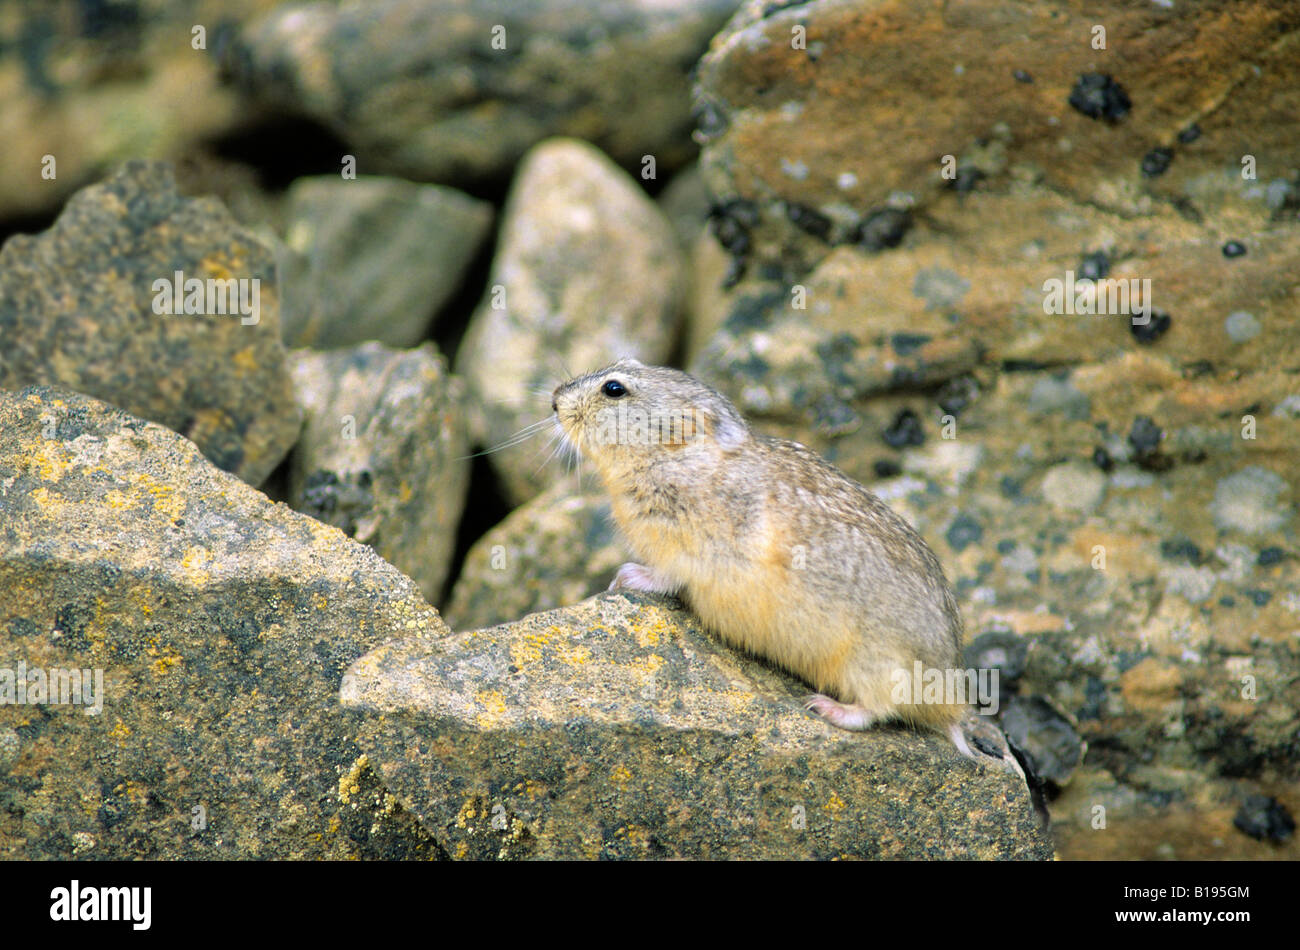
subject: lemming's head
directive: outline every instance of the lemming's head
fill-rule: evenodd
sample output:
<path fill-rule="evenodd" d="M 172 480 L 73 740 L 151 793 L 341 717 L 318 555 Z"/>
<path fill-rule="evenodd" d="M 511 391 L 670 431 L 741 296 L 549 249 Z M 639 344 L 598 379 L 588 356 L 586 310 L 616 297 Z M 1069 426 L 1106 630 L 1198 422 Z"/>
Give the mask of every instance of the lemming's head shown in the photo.
<path fill-rule="evenodd" d="M 648 366 L 634 359 L 623 359 L 600 370 L 570 380 L 555 389 L 552 404 L 558 423 L 570 443 L 604 474 L 645 463 L 659 453 L 713 453 L 735 449 L 750 437 L 748 427 L 735 408 L 721 394 L 684 372 L 669 368 Z"/>

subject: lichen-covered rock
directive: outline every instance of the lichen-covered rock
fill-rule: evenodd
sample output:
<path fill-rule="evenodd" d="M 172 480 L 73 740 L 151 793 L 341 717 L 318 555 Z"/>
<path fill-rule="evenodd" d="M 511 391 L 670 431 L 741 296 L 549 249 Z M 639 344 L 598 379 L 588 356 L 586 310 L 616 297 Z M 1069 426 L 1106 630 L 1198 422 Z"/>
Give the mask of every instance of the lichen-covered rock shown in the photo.
<path fill-rule="evenodd" d="M 517 509 L 480 538 L 468 551 L 444 612 L 444 619 L 455 630 L 479 629 L 515 620 L 529 614 L 578 602 L 607 587 L 628 554 L 616 536 L 607 495 L 598 489 L 581 489 L 574 478 L 559 483 Z"/>
<path fill-rule="evenodd" d="M 591 140 L 626 167 L 639 166 L 644 155 L 655 156 L 660 172 L 685 163 L 691 157 L 689 71 L 734 7 L 734 0 L 535 0 L 380 0 L 363 4 L 288 4 L 243 29 L 228 61 L 239 84 L 259 100 L 324 121 L 358 149 L 369 169 L 417 179 L 451 182 L 500 178 L 537 142 L 558 134 Z"/>
<path fill-rule="evenodd" d="M 336 692 L 346 666 L 383 641 L 409 633 L 447 631 L 410 581 L 372 552 L 330 527 L 291 510 L 208 463 L 191 443 L 164 428 L 82 395 L 46 388 L 0 393 L 0 640 L 0 696 L 23 665 L 32 684 L 58 670 L 87 670 L 103 706 L 42 704 L 28 691 L 26 704 L 0 704 L 0 855 L 11 858 L 163 859 L 409 857 L 438 851 L 400 809 L 371 807 L 362 753 L 340 716 Z"/>
<path fill-rule="evenodd" d="M 292 453 L 288 501 L 295 509 L 341 529 L 348 536 L 365 543 L 417 582 L 426 599 L 437 601 L 448 571 L 468 487 L 469 470 L 461 381 L 450 374 L 430 343 L 411 351 L 392 351 L 375 342 L 355 348 L 324 353 L 297 350 L 289 357 L 295 385 L 306 418 L 302 437 Z"/>
<path fill-rule="evenodd" d="M 487 294 L 473 316 L 457 357 L 456 371 L 465 377 L 485 421 L 478 435 L 487 445 L 498 446 L 550 413 L 549 393 L 570 374 L 590 371 L 626 356 L 657 364 L 667 359 L 675 341 L 684 290 L 681 258 L 674 233 L 660 211 L 636 183 L 592 146 L 579 141 L 557 140 L 542 144 L 527 155 L 511 188 Z M 561 466 L 542 466 L 533 441 L 520 447 L 496 452 L 489 457 L 513 503 L 533 497 L 563 473 Z"/>
<path fill-rule="evenodd" d="M 718 643 L 672 601 L 645 595 L 605 594 L 569 608 L 533 615 L 505 626 L 442 637 L 417 634 L 385 645 L 357 661 L 344 677 L 341 698 L 354 711 L 361 741 L 378 776 L 452 856 L 463 858 L 1051 858 L 1052 851 L 1018 776 L 962 758 L 944 738 L 893 727 L 849 734 L 801 709 L 806 688 L 790 677 Z"/>
<path fill-rule="evenodd" d="M 1021 5 L 992 0 L 950 5 L 899 0 L 821 0 L 794 4 L 749 0 L 718 35 L 699 66 L 695 97 L 705 178 L 723 210 L 738 255 L 796 266 L 817 261 L 831 245 L 849 243 L 878 248 L 904 238 L 897 227 L 880 228 L 889 215 L 906 214 L 921 227 L 929 209 L 976 189 L 1038 179 L 1051 191 L 1134 218 L 1171 208 L 1223 231 L 1251 232 L 1296 203 L 1293 177 L 1300 150 L 1289 116 L 1300 110 L 1300 60 L 1294 55 L 1300 20 L 1287 5 L 1257 0 L 1234 7 L 1230 24 L 1217 9 L 1196 4 L 1133 4 L 1116 0 L 1082 6 L 1063 0 Z"/>
<path fill-rule="evenodd" d="M 338 175 L 301 178 L 290 188 L 286 201 L 286 244 L 279 263 L 283 300 L 282 326 L 286 345 L 329 349 L 374 340 L 396 347 L 411 347 L 425 338 L 431 322 L 456 290 L 488 233 L 492 217 L 492 206 L 449 188 L 370 176 L 344 180 Z"/>
<path fill-rule="evenodd" d="M 70 193 L 124 160 L 135 158 L 177 159 L 198 143 L 211 140 L 250 120 L 250 111 L 231 87 L 220 80 L 218 64 L 210 53 L 222 45 L 222 32 L 241 17 L 251 17 L 276 7 L 282 0 L 170 0 L 166 3 L 43 0 L 39 3 L 7 4 L 0 29 L 0 133 L 0 217 L 55 211 Z M 203 47 L 196 49 L 195 26 L 201 26 Z"/>
<path fill-rule="evenodd" d="M 130 161 L 105 182 L 74 194 L 52 228 L 37 236 L 15 235 L 0 250 L 0 390 L 33 385 L 55 385 L 91 395 L 177 431 L 194 442 L 217 465 L 256 486 L 279 463 L 296 438 L 300 423 L 280 337 L 274 260 L 268 250 L 238 226 L 218 201 L 179 196 L 167 164 Z"/>

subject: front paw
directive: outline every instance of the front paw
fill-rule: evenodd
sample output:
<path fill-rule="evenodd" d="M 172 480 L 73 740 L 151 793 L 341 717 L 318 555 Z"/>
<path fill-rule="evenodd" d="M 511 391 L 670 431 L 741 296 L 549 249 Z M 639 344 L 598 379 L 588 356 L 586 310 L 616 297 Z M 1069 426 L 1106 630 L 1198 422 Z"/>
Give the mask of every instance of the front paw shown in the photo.
<path fill-rule="evenodd" d="M 620 567 L 608 590 L 630 590 L 651 593 L 671 594 L 676 592 L 676 586 L 662 575 L 643 565 L 628 561 Z"/>

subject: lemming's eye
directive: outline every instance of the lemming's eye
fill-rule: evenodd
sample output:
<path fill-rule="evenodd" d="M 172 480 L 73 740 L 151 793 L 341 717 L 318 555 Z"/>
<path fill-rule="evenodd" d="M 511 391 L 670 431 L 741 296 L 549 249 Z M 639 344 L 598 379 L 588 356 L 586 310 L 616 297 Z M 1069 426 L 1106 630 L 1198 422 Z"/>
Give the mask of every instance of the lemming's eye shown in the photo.
<path fill-rule="evenodd" d="M 625 387 L 621 382 L 611 379 L 604 383 L 601 391 L 608 397 L 616 399 L 626 395 L 627 391 Z"/>

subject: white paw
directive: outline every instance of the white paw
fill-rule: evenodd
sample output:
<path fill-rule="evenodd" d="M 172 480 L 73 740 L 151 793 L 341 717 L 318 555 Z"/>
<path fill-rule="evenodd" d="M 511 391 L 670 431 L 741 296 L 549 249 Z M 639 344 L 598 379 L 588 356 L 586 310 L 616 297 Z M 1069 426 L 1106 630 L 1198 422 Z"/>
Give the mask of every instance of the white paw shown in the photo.
<path fill-rule="evenodd" d="M 631 590 L 652 593 L 675 593 L 676 587 L 664 576 L 643 565 L 632 562 L 622 564 L 608 589 L 612 591 L 619 590 Z"/>

